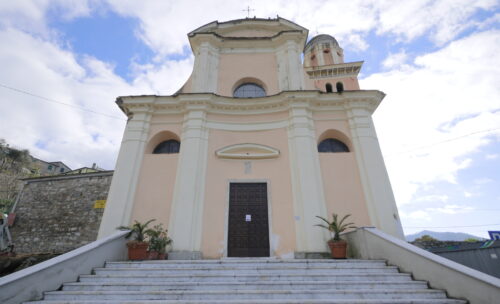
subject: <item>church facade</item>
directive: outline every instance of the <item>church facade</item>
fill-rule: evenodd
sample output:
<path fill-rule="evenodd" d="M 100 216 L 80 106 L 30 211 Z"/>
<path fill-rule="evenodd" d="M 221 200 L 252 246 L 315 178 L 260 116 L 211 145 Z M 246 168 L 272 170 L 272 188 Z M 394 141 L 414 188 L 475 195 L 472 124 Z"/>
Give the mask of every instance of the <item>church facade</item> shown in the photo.
<path fill-rule="evenodd" d="M 254 19 L 210 23 L 190 32 L 188 36 L 195 58 L 192 75 L 178 92 L 171 96 L 126 96 L 117 98 L 117 103 L 128 119 L 99 233 L 99 238 L 112 234 L 118 226 L 153 219 L 167 227 L 174 242 L 172 256 L 180 258 L 212 258 L 258 256 L 293 258 L 296 253 L 326 252 L 329 236 L 325 230 L 315 226 L 320 222 L 316 216 L 331 218 L 332 213 L 353 215 L 349 218 L 358 226 L 372 226 L 399 238 L 403 238 L 400 220 L 371 116 L 384 97 L 381 91 L 360 89 L 357 78 L 363 62 L 344 62 L 343 50 L 335 39 L 328 35 L 318 35 L 307 42 L 308 30 L 286 19 Z"/>

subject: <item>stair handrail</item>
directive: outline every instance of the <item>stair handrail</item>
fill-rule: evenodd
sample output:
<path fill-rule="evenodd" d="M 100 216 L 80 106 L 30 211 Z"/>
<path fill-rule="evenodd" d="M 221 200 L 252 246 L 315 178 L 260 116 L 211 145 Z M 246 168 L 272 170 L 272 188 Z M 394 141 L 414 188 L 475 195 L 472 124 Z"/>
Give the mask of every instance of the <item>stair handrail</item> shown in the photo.
<path fill-rule="evenodd" d="M 16 304 L 28 301 L 42 299 L 44 291 L 56 290 L 65 282 L 75 282 L 80 274 L 90 274 L 93 268 L 99 267 L 103 267 L 106 261 L 126 260 L 126 241 L 125 236 L 129 231 L 119 231 L 109 236 L 103 238 L 56 257 L 0 278 L 0 303 L 7 304 Z"/>
<path fill-rule="evenodd" d="M 356 258 L 369 259 L 386 259 L 390 265 L 396 265 L 404 272 L 412 273 L 413 277 L 418 280 L 429 281 L 430 287 L 446 290 L 449 296 L 468 300 L 472 304 L 496 303 L 500 297 L 500 279 L 468 267 L 422 249 L 372 227 L 361 227 L 355 230 L 341 234 L 349 243 L 351 256 Z"/>

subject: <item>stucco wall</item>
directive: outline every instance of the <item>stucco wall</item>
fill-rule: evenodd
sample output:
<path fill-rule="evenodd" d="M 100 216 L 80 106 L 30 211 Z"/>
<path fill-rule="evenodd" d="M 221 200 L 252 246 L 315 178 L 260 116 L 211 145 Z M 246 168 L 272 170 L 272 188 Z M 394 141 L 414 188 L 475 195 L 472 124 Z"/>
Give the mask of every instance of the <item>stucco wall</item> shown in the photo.
<path fill-rule="evenodd" d="M 349 222 L 353 222 L 358 226 L 367 226 L 371 225 L 366 207 L 359 175 L 359 171 L 357 171 L 354 154 L 351 152 L 347 153 L 320 153 L 319 156 L 322 176 L 324 184 L 326 203 L 329 217 L 331 220 L 331 214 L 335 213 L 341 216 L 348 214 L 353 215 L 349 218 Z"/>
<path fill-rule="evenodd" d="M 251 124 L 256 122 L 261 123 L 270 123 L 280 121 L 285 121 L 289 118 L 289 113 L 285 111 L 270 113 L 264 113 L 257 115 L 247 116 L 249 115 L 241 115 L 219 114 L 211 113 L 207 115 L 207 121 L 212 122 L 219 122 L 238 123 Z"/>
<path fill-rule="evenodd" d="M 205 193 L 203 203 L 201 250 L 205 258 L 219 258 L 227 255 L 227 223 L 230 182 L 266 182 L 268 186 L 268 201 L 270 221 L 270 247 L 272 256 L 292 257 L 296 247 L 295 223 L 289 154 L 289 134 L 286 128 L 269 128 L 272 123 L 280 123 L 288 120 L 289 112 L 282 111 L 256 115 L 207 114 L 206 120 L 209 125 Z M 150 154 L 154 147 L 148 142 L 142 162 L 134 204 L 132 220 L 145 221 L 154 218 L 166 227 L 169 225 L 179 159 L 179 154 Z M 328 217 L 334 212 L 341 215 L 352 214 L 351 220 L 358 225 L 371 225 L 368 214 L 354 152 L 348 153 L 320 153 L 319 158 L 322 178 L 324 182 L 324 192 Z M 352 149 L 346 114 L 339 111 L 313 113 L 317 141 L 336 135 Z M 233 145 L 245 143 L 258 144 L 271 147 L 280 151 L 279 157 L 268 159 L 225 159 L 216 155 L 217 150 Z M 179 138 L 182 127 L 182 118 L 178 115 L 154 115 L 149 133 L 149 141 L 157 140 L 158 134 L 168 134 L 163 136 Z M 266 127 L 258 132 L 255 123 Z M 181 154 L 183 145 L 181 141 Z"/>
<path fill-rule="evenodd" d="M 96 200 L 106 200 L 113 172 L 92 173 L 26 180 L 20 199 L 15 209 L 16 219 L 14 226 L 10 229 L 15 247 L 15 251 L 19 253 L 48 252 L 66 252 L 96 240 L 98 229 L 104 209 L 95 209 L 94 205 Z"/>
<path fill-rule="evenodd" d="M 219 71 L 217 89 L 217 94 L 224 96 L 233 96 L 233 91 L 236 85 L 243 79 L 248 79 L 249 82 L 253 82 L 252 77 L 263 82 L 257 84 L 263 84 L 266 91 L 267 95 L 273 95 L 279 92 L 276 55 L 273 53 L 255 53 L 233 54 L 221 54 L 219 60 Z"/>
<path fill-rule="evenodd" d="M 337 82 L 342 82 L 344 87 L 344 90 L 360 90 L 358 81 L 356 77 L 340 77 L 336 78 L 326 78 L 318 79 L 314 80 L 314 87 L 324 92 L 326 92 L 326 84 L 329 83 L 332 85 L 333 92 L 337 92 L 336 85 Z"/>
<path fill-rule="evenodd" d="M 178 159 L 178 154 L 145 154 L 143 159 L 135 198 L 135 202 L 132 214 L 132 221 L 136 220 L 142 222 L 152 219 L 157 220 L 151 224 L 158 224 L 162 223 L 164 227 L 168 227 L 168 224 L 175 182 L 175 178 Z"/>
<path fill-rule="evenodd" d="M 334 212 L 340 216 L 351 214 L 349 221 L 354 223 L 358 226 L 367 226 L 371 225 L 362 186 L 358 168 L 350 139 L 350 133 L 346 115 L 340 112 L 332 113 L 318 113 L 314 115 L 316 129 L 317 143 L 327 138 L 333 138 L 343 141 L 349 148 L 351 152 L 343 153 L 319 153 L 320 166 L 324 185 L 325 197 L 329 219 Z"/>
<path fill-rule="evenodd" d="M 144 156 L 142 160 L 132 213 L 131 222 L 136 220 L 142 222 L 153 219 L 157 220 L 152 225 L 161 223 L 165 228 L 168 227 L 175 183 L 179 154 L 151 154 L 156 145 L 166 140 L 173 139 L 180 140 L 182 115 L 154 115 L 152 118 L 152 125 L 149 131 L 149 137 Z"/>
<path fill-rule="evenodd" d="M 264 181 L 268 183 L 268 199 L 269 213 L 272 218 L 270 224 L 271 234 L 270 241 L 271 255 L 282 256 L 288 255 L 293 256 L 295 245 L 293 204 L 289 163 L 287 133 L 286 129 L 277 129 L 257 132 L 240 132 L 217 130 L 210 130 L 209 138 L 206 191 L 203 221 L 202 249 L 204 257 L 211 258 L 220 258 L 225 253 L 225 239 L 227 232 L 228 196 L 229 182 L 260 182 Z M 250 160 L 220 159 L 215 155 L 215 151 L 226 146 L 241 143 L 254 143 L 272 147 L 280 150 L 280 157 L 272 159 Z"/>

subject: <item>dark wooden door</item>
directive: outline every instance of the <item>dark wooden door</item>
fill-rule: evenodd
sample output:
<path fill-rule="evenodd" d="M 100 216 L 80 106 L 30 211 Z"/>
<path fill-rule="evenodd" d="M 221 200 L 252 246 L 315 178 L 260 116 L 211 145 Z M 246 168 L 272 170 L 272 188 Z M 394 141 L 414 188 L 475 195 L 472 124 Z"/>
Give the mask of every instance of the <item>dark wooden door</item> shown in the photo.
<path fill-rule="evenodd" d="M 268 217 L 267 194 L 267 183 L 230 183 L 230 189 L 229 212 L 228 239 L 228 257 L 269 257 L 269 230 Z"/>

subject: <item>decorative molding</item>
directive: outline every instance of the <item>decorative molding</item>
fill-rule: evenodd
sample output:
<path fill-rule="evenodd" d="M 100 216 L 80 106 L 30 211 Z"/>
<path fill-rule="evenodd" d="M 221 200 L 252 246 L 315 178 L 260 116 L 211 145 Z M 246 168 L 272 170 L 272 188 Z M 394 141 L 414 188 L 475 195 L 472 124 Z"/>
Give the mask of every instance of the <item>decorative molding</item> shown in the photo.
<path fill-rule="evenodd" d="M 259 144 L 247 143 L 242 144 L 238 144 L 227 146 L 223 148 L 216 150 L 215 154 L 220 158 L 237 159 L 262 159 L 277 158 L 280 154 L 279 150 L 271 147 Z"/>
<path fill-rule="evenodd" d="M 361 61 L 359 62 L 345 63 L 314 67 L 309 67 L 305 68 L 306 72 L 311 79 L 328 78 L 336 78 L 350 76 L 357 76 L 361 69 L 363 62 Z"/>
<path fill-rule="evenodd" d="M 280 120 L 282 121 L 266 122 L 260 122 L 252 123 L 254 122 L 246 123 L 235 123 L 223 122 L 207 121 L 207 128 L 212 129 L 224 130 L 231 131 L 259 131 L 276 129 L 285 128 L 288 126 L 288 120 Z"/>
<path fill-rule="evenodd" d="M 250 115 L 281 112 L 290 110 L 292 103 L 299 102 L 304 103 L 304 106 L 314 111 L 322 111 L 326 110 L 343 111 L 347 109 L 364 109 L 372 114 L 386 95 L 382 92 L 374 90 L 367 90 L 345 91 L 341 93 L 322 93 L 316 90 L 308 91 L 284 91 L 275 95 L 258 98 L 236 98 L 221 96 L 210 93 L 188 93 L 169 96 L 127 96 L 119 98 L 121 110 L 127 113 L 133 113 L 147 109 L 149 113 L 160 114 L 185 114 L 188 108 L 197 107 L 205 107 L 207 113 L 221 114 Z"/>

